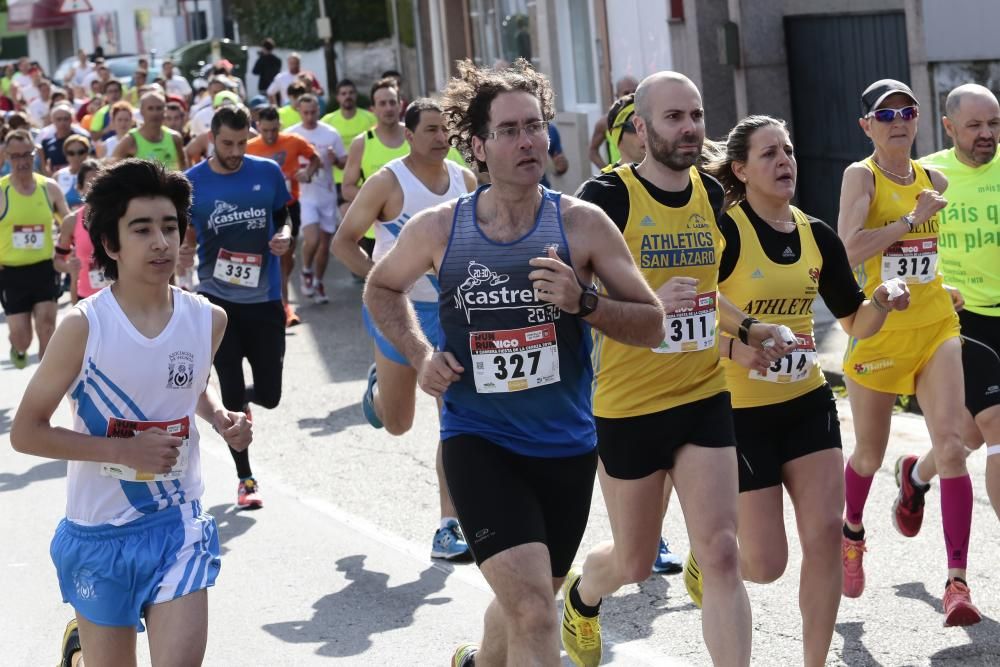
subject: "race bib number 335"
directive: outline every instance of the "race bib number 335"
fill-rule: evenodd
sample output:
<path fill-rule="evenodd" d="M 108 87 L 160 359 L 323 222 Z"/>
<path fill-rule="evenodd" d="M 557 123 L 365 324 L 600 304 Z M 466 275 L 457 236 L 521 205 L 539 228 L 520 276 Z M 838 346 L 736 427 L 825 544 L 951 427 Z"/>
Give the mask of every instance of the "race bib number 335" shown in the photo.
<path fill-rule="evenodd" d="M 519 329 L 470 332 L 470 349 L 472 357 L 474 382 L 478 393 L 505 393 L 524 390 L 559 382 L 559 359 L 555 323 L 548 323 Z"/>
<path fill-rule="evenodd" d="M 213 277 L 218 280 L 236 286 L 254 288 L 258 286 L 263 259 L 263 255 L 257 254 L 233 252 L 220 248 L 216 262 Z"/>

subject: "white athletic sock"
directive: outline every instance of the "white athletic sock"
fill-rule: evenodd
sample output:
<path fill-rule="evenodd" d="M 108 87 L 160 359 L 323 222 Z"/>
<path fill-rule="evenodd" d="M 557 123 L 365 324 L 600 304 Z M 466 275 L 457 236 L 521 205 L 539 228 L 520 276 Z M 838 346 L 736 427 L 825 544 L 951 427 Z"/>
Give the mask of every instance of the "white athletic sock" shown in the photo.
<path fill-rule="evenodd" d="M 441 517 L 439 528 L 445 528 L 451 522 L 458 522 L 457 518 L 453 517 Z"/>
<path fill-rule="evenodd" d="M 987 457 L 995 455 L 1000 453 L 1000 443 L 995 445 L 987 445 Z"/>
<path fill-rule="evenodd" d="M 911 481 L 919 488 L 924 489 L 929 486 L 929 482 L 921 479 L 918 472 L 919 468 L 919 464 L 920 460 L 918 460 L 918 464 L 914 465 L 911 471 Z"/>

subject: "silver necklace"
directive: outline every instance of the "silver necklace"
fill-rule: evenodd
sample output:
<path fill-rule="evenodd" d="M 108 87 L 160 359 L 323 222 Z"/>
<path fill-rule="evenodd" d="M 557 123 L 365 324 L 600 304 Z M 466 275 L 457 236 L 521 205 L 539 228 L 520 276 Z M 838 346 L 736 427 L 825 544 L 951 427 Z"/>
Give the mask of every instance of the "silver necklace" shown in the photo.
<path fill-rule="evenodd" d="M 880 165 L 873 155 L 872 161 L 881 171 L 902 181 L 907 181 L 914 175 L 912 163 L 908 163 L 909 172 L 905 175 L 896 174 Z"/>

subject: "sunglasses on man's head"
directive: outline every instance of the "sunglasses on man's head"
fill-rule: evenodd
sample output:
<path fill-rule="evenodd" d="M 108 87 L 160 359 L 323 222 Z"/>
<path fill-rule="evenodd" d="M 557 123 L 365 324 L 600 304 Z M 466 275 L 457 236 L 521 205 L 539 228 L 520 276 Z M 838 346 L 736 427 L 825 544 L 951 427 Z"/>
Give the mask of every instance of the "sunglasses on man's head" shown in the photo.
<path fill-rule="evenodd" d="M 898 117 L 905 121 L 910 121 L 918 117 L 918 107 L 913 105 L 897 109 L 887 108 L 874 110 L 867 115 L 882 123 L 891 123 Z"/>

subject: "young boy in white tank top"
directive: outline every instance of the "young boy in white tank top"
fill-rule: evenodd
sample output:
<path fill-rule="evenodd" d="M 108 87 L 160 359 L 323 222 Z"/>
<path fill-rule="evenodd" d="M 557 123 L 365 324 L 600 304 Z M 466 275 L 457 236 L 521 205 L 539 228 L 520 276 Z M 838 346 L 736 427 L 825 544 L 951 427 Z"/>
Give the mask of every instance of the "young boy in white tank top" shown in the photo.
<path fill-rule="evenodd" d="M 98 175 L 88 195 L 90 235 L 95 249 L 95 263 L 114 284 L 77 304 L 62 321 L 19 406 L 11 432 L 12 446 L 20 452 L 68 461 L 66 517 L 59 524 L 50 549 L 64 601 L 73 605 L 76 616 L 64 632 L 61 664 L 67 666 L 135 663 L 135 633 L 149 627 L 152 664 L 201 664 L 207 643 L 207 588 L 214 584 L 220 565 L 218 531 L 213 518 L 201 509 L 202 485 L 196 415 L 203 417 L 235 449 L 246 449 L 252 440 L 251 427 L 244 414 L 225 410 L 208 380 L 212 359 L 226 328 L 226 313 L 203 298 L 169 286 L 188 218 L 192 186 L 183 175 L 146 160 L 127 160 Z M 74 422 L 72 430 L 54 427 L 50 421 L 64 394 L 70 401 Z"/>

